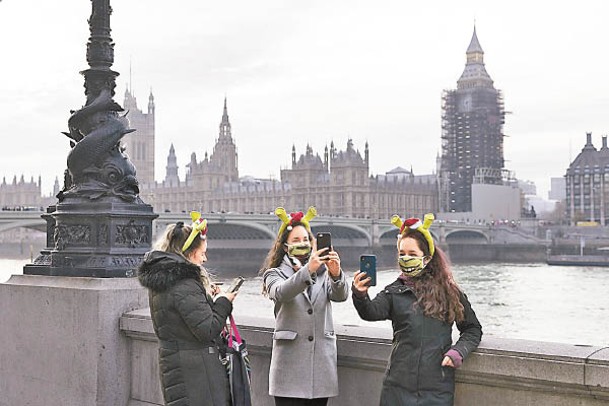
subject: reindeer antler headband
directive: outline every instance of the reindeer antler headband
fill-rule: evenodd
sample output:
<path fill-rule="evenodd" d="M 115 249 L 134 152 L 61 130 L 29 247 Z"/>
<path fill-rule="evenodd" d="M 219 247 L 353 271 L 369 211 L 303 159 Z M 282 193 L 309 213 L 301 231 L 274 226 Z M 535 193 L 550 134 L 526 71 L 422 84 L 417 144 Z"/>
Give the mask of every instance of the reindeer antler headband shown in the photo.
<path fill-rule="evenodd" d="M 275 214 L 283 221 L 279 229 L 278 235 L 282 235 L 283 232 L 289 227 L 292 227 L 294 223 L 301 222 L 310 233 L 311 231 L 310 225 L 309 223 L 317 214 L 316 208 L 314 206 L 310 206 L 305 215 L 301 211 L 293 213 L 287 214 L 286 210 L 282 207 L 277 207 L 275 210 Z"/>
<path fill-rule="evenodd" d="M 435 218 L 432 213 L 425 214 L 423 222 L 417 218 L 408 218 L 403 221 L 398 215 L 394 215 L 391 219 L 391 223 L 400 229 L 400 235 L 403 236 L 415 230 L 421 233 L 425 238 L 427 242 L 431 256 L 433 256 L 435 249 L 434 242 L 429 229 Z"/>
<path fill-rule="evenodd" d="M 189 236 L 183 245 L 182 252 L 186 251 L 190 246 L 194 240 L 198 233 L 201 239 L 205 239 L 208 228 L 207 227 L 207 220 L 202 218 L 201 212 L 191 211 L 190 215 L 193 222 L 192 225 L 192 230 Z"/>

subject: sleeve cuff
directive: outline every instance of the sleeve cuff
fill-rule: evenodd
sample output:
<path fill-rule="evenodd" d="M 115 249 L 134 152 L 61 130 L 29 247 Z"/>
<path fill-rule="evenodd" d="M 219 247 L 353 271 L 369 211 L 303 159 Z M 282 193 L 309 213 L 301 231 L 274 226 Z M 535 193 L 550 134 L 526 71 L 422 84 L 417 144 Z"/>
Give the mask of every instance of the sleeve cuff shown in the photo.
<path fill-rule="evenodd" d="M 452 361 L 455 368 L 459 368 L 462 364 L 463 362 L 463 358 L 461 354 L 455 349 L 451 349 L 445 353 L 445 357 L 446 356 L 450 357 Z"/>
<path fill-rule="evenodd" d="M 353 284 L 351 287 L 352 293 L 354 298 L 360 300 L 364 300 L 367 296 L 369 294 L 361 292 L 356 289 L 355 288 Z"/>
<path fill-rule="evenodd" d="M 216 299 L 214 303 L 214 310 L 215 310 L 219 313 L 225 315 L 225 317 L 227 317 L 231 314 L 233 306 L 231 301 L 227 298 L 223 296 L 221 296 Z"/>

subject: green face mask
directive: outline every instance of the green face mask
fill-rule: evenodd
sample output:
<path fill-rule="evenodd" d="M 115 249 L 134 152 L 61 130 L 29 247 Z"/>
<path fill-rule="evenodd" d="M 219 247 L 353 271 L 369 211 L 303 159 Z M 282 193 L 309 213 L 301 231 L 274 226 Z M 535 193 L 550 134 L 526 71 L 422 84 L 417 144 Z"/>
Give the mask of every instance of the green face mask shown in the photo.
<path fill-rule="evenodd" d="M 301 242 L 303 243 L 290 244 L 286 244 L 288 250 L 287 251 L 289 256 L 294 257 L 304 257 L 309 255 L 311 251 L 311 246 L 309 242 Z"/>
<path fill-rule="evenodd" d="M 410 277 L 416 277 L 420 275 L 423 271 L 428 263 L 426 260 L 427 257 L 420 257 L 405 255 L 399 257 L 398 262 L 403 274 Z"/>

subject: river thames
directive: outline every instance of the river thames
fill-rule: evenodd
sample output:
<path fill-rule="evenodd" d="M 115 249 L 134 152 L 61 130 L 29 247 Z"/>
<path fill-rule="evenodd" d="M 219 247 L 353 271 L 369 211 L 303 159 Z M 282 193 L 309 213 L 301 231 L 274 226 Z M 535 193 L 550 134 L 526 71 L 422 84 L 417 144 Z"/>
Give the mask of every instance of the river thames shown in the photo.
<path fill-rule="evenodd" d="M 452 266 L 455 278 L 468 297 L 482 325 L 485 336 L 491 336 L 583 345 L 609 346 L 609 268 L 593 267 L 573 267 L 551 266 L 541 263 L 523 264 L 490 263 L 470 265 L 456 264 Z M 239 315 L 246 314 L 273 318 L 272 302 L 261 295 L 261 278 L 248 278 L 235 301 L 235 315 L 238 322 Z M 366 322 L 359 319 L 350 299 L 346 302 L 333 304 L 335 324 L 390 327 L 390 322 Z M 30 261 L 0 259 L 0 282 L 5 282 L 11 274 L 22 273 L 22 265 Z M 379 286 L 369 289 L 372 297 L 383 287 L 392 282 L 398 273 L 394 270 L 385 270 L 378 273 Z M 350 283 L 354 270 L 347 269 L 346 273 Z"/>

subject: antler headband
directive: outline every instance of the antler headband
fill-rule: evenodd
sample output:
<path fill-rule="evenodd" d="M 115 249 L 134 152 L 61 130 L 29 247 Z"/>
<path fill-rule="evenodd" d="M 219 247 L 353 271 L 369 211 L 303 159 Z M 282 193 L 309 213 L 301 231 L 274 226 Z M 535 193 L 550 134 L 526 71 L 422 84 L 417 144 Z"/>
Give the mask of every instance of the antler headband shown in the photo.
<path fill-rule="evenodd" d="M 302 211 L 298 212 L 287 214 L 286 210 L 282 207 L 277 207 L 275 210 L 275 214 L 283 221 L 279 229 L 278 235 L 281 235 L 285 231 L 287 227 L 291 227 L 294 223 L 298 222 L 302 223 L 309 232 L 311 232 L 310 224 L 309 223 L 317 214 L 316 208 L 314 206 L 310 206 L 304 215 Z"/>
<path fill-rule="evenodd" d="M 192 225 L 192 230 L 189 236 L 183 245 L 182 252 L 186 251 L 190 246 L 194 240 L 198 233 L 200 236 L 200 238 L 205 239 L 208 228 L 207 227 L 207 220 L 202 218 L 201 212 L 191 211 L 190 215 L 193 222 Z"/>
<path fill-rule="evenodd" d="M 403 221 L 398 215 L 394 215 L 391 219 L 391 223 L 400 229 L 400 235 L 403 236 L 414 230 L 420 232 L 425 238 L 427 242 L 430 253 L 432 257 L 435 251 L 435 246 L 429 229 L 435 218 L 432 213 L 425 214 L 423 222 L 417 218 L 408 218 Z"/>

